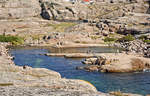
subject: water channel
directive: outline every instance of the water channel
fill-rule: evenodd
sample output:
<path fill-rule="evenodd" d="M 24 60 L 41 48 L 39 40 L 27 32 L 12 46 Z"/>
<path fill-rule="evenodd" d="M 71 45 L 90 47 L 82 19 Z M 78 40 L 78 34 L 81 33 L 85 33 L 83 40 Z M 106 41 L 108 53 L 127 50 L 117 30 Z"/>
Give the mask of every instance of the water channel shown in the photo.
<path fill-rule="evenodd" d="M 54 70 L 60 73 L 63 78 L 80 79 L 86 80 L 92 83 L 97 89 L 98 90 L 103 92 L 116 91 L 128 92 L 132 93 L 143 94 L 150 94 L 150 74 L 149 72 L 135 73 L 109 73 L 91 72 L 87 72 L 83 70 L 76 70 L 76 66 L 82 66 L 84 65 L 80 62 L 85 58 L 69 59 L 71 58 L 57 57 L 49 57 L 44 55 L 40 55 L 40 54 L 44 54 L 50 52 L 54 53 L 57 52 L 61 53 L 62 52 L 74 52 L 72 53 L 79 52 L 85 52 L 88 50 L 92 50 L 93 52 L 104 53 L 116 52 L 116 48 L 102 47 L 81 48 L 69 48 L 65 49 L 47 48 L 27 47 L 15 47 L 17 48 L 12 48 L 11 53 L 15 58 L 14 63 L 15 61 L 15 64 L 20 66 L 27 65 L 36 68 L 45 68 L 49 69 Z"/>

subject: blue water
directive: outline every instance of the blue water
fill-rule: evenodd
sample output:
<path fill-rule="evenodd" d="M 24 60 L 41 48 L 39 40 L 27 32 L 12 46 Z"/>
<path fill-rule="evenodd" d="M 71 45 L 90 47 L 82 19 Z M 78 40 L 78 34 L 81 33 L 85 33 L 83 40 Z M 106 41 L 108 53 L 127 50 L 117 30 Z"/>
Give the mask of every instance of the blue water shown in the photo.
<path fill-rule="evenodd" d="M 83 70 L 76 70 L 76 66 L 82 66 L 84 65 L 80 62 L 84 59 L 68 59 L 61 57 L 50 57 L 42 55 L 38 55 L 41 54 L 43 54 L 48 52 L 48 50 L 44 49 L 38 49 L 34 48 L 28 49 L 23 48 L 19 49 L 15 49 L 11 50 L 11 53 L 15 58 L 14 62 L 18 65 L 20 66 L 27 65 L 36 68 L 45 68 L 49 69 L 54 70 L 60 73 L 62 76 L 63 77 L 67 78 L 80 79 L 86 80 L 92 83 L 98 90 L 103 92 L 116 91 L 128 92 L 142 94 L 150 94 L 150 73 L 109 73 L 91 72 L 87 72 Z"/>

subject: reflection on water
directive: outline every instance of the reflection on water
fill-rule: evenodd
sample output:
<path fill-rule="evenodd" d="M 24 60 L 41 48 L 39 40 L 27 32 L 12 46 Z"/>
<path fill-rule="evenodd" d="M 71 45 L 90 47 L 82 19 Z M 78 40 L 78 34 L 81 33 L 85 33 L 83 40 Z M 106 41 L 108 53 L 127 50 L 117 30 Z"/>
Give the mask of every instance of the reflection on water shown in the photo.
<path fill-rule="evenodd" d="M 68 59 L 61 57 L 49 57 L 41 55 L 38 54 L 43 54 L 48 52 L 48 50 L 44 49 L 32 49 L 34 48 L 28 49 L 24 49 L 20 48 L 22 49 L 15 49 L 11 51 L 12 55 L 16 56 L 15 57 L 15 60 L 14 60 L 16 64 L 22 66 L 22 65 L 26 65 L 31 66 L 37 68 L 47 68 L 61 73 L 62 77 L 77 79 L 81 79 L 86 80 L 95 85 L 98 90 L 103 92 L 116 91 L 121 90 L 119 91 L 127 92 L 143 94 L 150 94 L 150 74 L 149 72 L 145 73 L 106 73 L 92 72 L 88 72 L 81 70 L 75 70 L 76 66 L 82 66 L 81 61 L 83 60 L 81 59 Z"/>

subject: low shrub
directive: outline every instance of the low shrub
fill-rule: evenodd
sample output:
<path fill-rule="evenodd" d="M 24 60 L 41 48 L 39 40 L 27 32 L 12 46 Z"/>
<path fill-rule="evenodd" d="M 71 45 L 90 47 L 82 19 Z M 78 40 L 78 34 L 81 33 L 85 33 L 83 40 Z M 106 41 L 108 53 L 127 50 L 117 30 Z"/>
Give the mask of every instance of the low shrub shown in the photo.
<path fill-rule="evenodd" d="M 18 45 L 23 44 L 23 40 L 24 42 L 23 38 L 16 36 L 2 35 L 0 35 L 0 42 L 10 42 L 14 45 Z"/>
<path fill-rule="evenodd" d="M 147 36 L 146 35 L 142 35 L 138 38 L 142 40 L 148 39 L 147 38 Z"/>
<path fill-rule="evenodd" d="M 120 42 L 127 42 L 135 40 L 135 37 L 130 34 L 126 36 L 117 40 Z"/>
<path fill-rule="evenodd" d="M 150 43 L 150 40 L 143 40 L 143 42 L 148 43 Z"/>

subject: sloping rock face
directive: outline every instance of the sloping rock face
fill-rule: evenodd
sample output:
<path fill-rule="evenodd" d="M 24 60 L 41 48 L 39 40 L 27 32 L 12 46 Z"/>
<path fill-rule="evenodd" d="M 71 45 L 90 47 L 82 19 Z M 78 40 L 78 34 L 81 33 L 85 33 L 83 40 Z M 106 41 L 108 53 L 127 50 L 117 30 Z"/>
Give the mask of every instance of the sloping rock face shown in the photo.
<path fill-rule="evenodd" d="M 40 15 L 41 11 L 41 10 L 38 0 L 1 0 L 0 3 L 0 19 L 4 19 L 17 18 L 31 17 L 35 16 Z"/>

